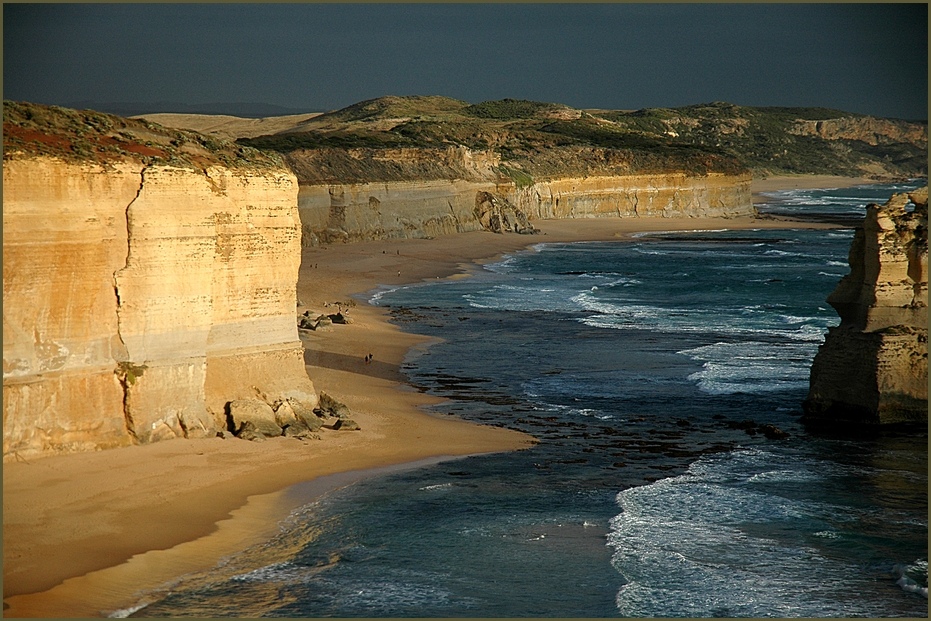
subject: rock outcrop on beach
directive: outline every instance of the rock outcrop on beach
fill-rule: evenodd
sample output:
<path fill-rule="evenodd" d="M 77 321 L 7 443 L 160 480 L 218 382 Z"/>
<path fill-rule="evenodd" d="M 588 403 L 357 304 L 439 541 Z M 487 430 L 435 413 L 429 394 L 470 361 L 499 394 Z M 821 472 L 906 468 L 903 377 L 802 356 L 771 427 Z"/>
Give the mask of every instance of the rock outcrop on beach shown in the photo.
<path fill-rule="evenodd" d="M 36 105 L 4 102 L 3 243 L 3 459 L 113 447 L 180 437 L 210 437 L 229 428 L 228 402 L 249 399 L 272 406 L 291 399 L 313 410 L 318 400 L 305 370 L 294 318 L 300 247 L 296 177 L 277 159 L 246 148 L 119 117 Z"/>
<path fill-rule="evenodd" d="M 817 425 L 879 424 L 927 421 L 928 360 L 927 355 L 927 208 L 928 192 L 926 187 L 914 192 L 893 195 L 885 205 L 869 205 L 862 227 L 858 228 L 849 253 L 850 272 L 827 299 L 841 317 L 841 326 L 831 328 L 813 363 L 809 396 L 804 403 L 805 421 Z"/>

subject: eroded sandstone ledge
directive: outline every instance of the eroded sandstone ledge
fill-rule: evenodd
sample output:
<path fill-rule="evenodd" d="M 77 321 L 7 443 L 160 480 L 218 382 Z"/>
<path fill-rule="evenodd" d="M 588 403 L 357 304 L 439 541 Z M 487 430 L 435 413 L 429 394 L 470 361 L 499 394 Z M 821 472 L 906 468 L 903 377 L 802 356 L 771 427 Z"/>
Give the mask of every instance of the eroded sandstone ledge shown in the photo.
<path fill-rule="evenodd" d="M 828 300 L 841 317 L 841 326 L 831 328 L 813 363 L 809 396 L 804 403 L 806 422 L 816 425 L 868 425 L 927 421 L 927 294 L 927 191 L 927 187 L 913 192 L 893 195 L 885 205 L 869 204 L 862 227 L 857 229 L 849 254 L 850 273 L 842 279 Z"/>

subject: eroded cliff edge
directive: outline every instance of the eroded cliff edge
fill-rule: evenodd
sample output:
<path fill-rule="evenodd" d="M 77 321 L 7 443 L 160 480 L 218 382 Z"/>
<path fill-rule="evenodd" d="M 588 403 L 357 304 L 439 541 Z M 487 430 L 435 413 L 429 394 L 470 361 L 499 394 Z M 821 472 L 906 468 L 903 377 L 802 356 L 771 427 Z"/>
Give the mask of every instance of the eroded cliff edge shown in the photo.
<path fill-rule="evenodd" d="M 893 195 L 885 205 L 869 204 L 862 227 L 857 229 L 849 254 L 850 272 L 827 299 L 841 317 L 841 325 L 830 329 L 812 364 L 809 396 L 803 404 L 807 423 L 820 426 L 871 425 L 927 421 L 928 396 L 927 317 L 927 211 L 928 191 L 926 187 L 914 192 Z"/>
<path fill-rule="evenodd" d="M 295 322 L 296 284 L 301 254 L 296 178 L 279 160 L 251 150 L 116 117 L 30 105 L 4 104 L 3 215 L 3 389 L 4 461 L 31 455 L 100 449 L 171 438 L 210 436 L 228 428 L 228 403 L 238 399 L 261 400 L 274 407 L 290 400 L 313 409 L 318 399 L 306 374 Z"/>

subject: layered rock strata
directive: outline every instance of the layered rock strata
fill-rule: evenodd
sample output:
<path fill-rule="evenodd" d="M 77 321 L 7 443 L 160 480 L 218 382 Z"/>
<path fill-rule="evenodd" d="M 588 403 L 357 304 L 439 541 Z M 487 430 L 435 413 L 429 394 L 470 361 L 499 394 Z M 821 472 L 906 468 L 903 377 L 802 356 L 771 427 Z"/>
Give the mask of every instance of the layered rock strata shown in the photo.
<path fill-rule="evenodd" d="M 533 218 L 546 219 L 608 217 L 731 217 L 756 215 L 751 200 L 751 176 L 714 173 L 699 175 L 671 172 L 666 174 L 616 175 L 573 178 L 563 178 L 537 182 L 525 188 L 515 188 L 510 192 L 512 203 Z"/>
<path fill-rule="evenodd" d="M 857 229 L 849 254 L 850 273 L 842 279 L 828 300 L 842 318 L 840 326 L 831 328 L 813 363 L 809 394 L 804 404 L 806 422 L 814 424 L 879 424 L 927 421 L 927 294 L 927 191 L 927 186 L 918 191 L 893 195 L 885 205 L 869 204 L 863 226 Z"/>
<path fill-rule="evenodd" d="M 293 398 L 313 409 L 317 397 L 304 369 L 303 353 L 294 322 L 300 247 L 296 178 L 284 168 L 236 169 L 214 164 L 196 168 L 122 158 L 93 161 L 14 153 L 3 162 L 3 251 L 3 439 L 5 460 L 39 454 L 98 449 L 179 437 L 204 437 L 228 428 L 228 403 L 238 399 L 260 400 L 274 406 Z"/>
<path fill-rule="evenodd" d="M 378 239 L 433 237 L 451 233 L 481 230 L 528 232 L 534 219 L 613 217 L 731 217 L 756 215 L 751 198 L 749 173 L 718 173 L 692 174 L 683 172 L 624 174 L 608 171 L 579 176 L 534 179 L 531 175 L 501 165 L 500 159 L 490 152 L 472 152 L 461 147 L 442 150 L 395 149 L 374 154 L 359 150 L 335 156 L 329 151 L 300 151 L 286 157 L 300 179 L 299 208 L 305 245 Z M 323 180 L 343 170 L 353 183 Z M 508 226 L 501 226 L 503 209 L 507 212 Z M 363 181 L 367 174 L 379 181 Z"/>

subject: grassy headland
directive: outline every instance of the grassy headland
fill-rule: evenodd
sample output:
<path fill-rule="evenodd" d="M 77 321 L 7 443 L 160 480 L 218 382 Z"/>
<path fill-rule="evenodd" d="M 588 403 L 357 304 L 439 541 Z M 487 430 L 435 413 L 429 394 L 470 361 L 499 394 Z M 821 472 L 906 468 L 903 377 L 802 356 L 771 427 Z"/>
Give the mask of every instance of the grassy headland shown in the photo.
<path fill-rule="evenodd" d="M 374 152 L 389 149 L 442 149 L 455 146 L 498 154 L 504 167 L 502 172 L 517 183 L 528 184 L 532 179 L 574 175 L 623 174 L 681 171 L 700 175 L 712 172 L 734 173 L 750 170 L 756 178 L 790 174 L 821 174 L 888 179 L 927 176 L 927 123 L 877 118 L 825 108 L 748 107 L 719 102 L 674 108 L 643 109 L 634 111 L 575 109 L 561 104 L 510 99 L 472 103 L 435 96 L 377 98 L 315 117 L 279 133 L 238 140 L 242 144 L 283 154 L 294 164 L 312 151 L 357 149 L 356 161 L 378 158 Z"/>

